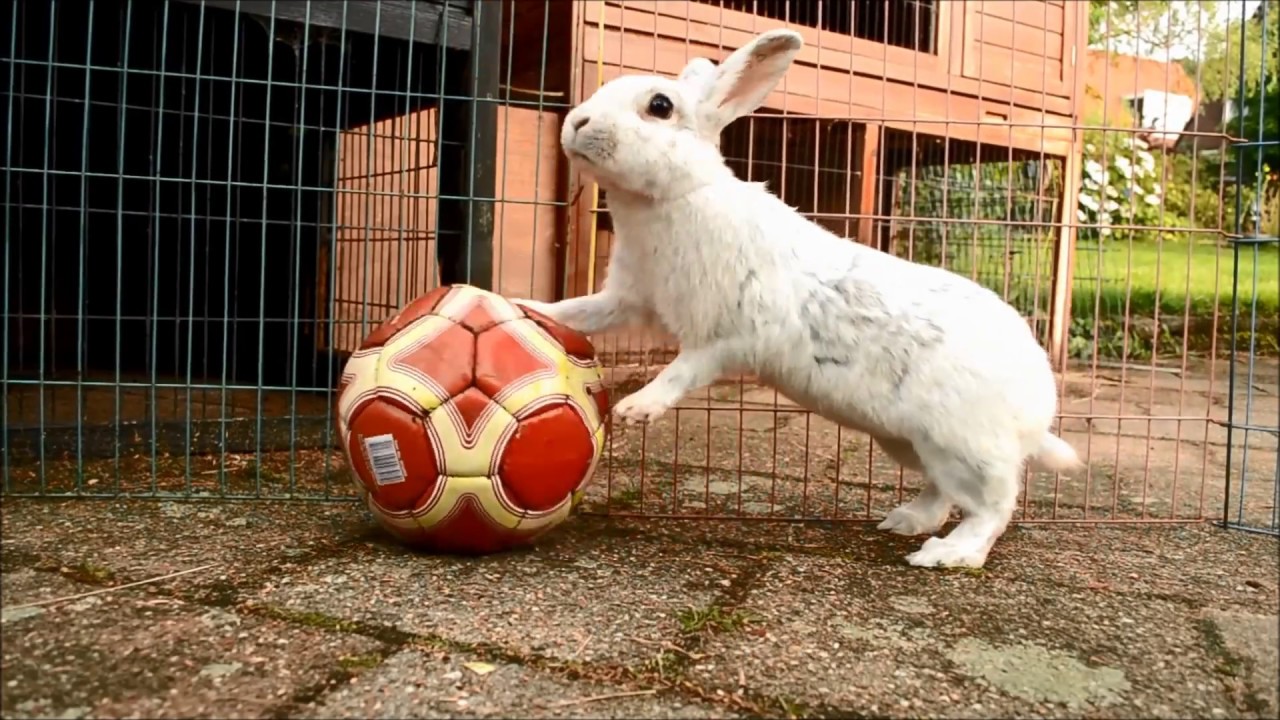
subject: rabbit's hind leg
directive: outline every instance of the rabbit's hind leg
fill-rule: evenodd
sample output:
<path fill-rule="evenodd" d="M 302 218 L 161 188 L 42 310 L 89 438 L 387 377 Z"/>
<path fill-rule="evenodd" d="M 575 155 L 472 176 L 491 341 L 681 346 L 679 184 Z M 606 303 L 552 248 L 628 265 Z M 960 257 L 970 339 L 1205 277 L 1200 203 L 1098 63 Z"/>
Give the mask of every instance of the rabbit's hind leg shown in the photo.
<path fill-rule="evenodd" d="M 907 536 L 932 534 L 943 526 L 950 514 L 952 502 L 942 494 L 929 476 L 925 474 L 923 488 L 914 499 L 892 510 L 876 528 Z M 911 443 L 905 440 L 876 438 L 876 442 L 888 455 L 905 468 L 910 470 L 923 471 L 923 466 Z"/>
<path fill-rule="evenodd" d="M 983 567 L 993 545 L 1005 531 L 1016 507 L 1020 462 L 1016 449 L 1002 457 L 978 459 L 928 443 L 919 443 L 915 447 L 926 473 L 932 480 L 941 496 L 948 499 L 961 509 L 964 518 L 945 536 L 928 538 L 919 550 L 906 557 L 910 565 L 926 567 Z"/>

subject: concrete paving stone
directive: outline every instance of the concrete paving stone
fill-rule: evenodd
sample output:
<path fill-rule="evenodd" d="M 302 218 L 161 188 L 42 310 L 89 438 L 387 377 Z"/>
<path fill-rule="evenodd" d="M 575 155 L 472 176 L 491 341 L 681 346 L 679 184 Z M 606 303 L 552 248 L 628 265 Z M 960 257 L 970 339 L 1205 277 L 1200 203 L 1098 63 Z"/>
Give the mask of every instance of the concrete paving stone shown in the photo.
<path fill-rule="evenodd" d="M 1139 593 L 1113 593 L 1066 572 L 1027 583 L 1022 576 L 1050 549 L 1011 542 L 1002 566 L 983 572 L 904 573 L 892 566 L 821 557 L 786 557 L 754 585 L 744 607 L 761 619 L 739 631 L 713 636 L 705 651 L 711 658 L 692 667 L 692 680 L 728 690 L 743 686 L 801 707 L 815 706 L 856 709 L 873 715 L 982 717 L 1032 714 L 1043 717 L 1270 717 L 1233 701 L 1198 622 L 1198 612 L 1179 598 L 1161 598 Z"/>
<path fill-rule="evenodd" d="M 459 643 L 499 645 L 522 654 L 536 654 L 565 661 L 629 663 L 645 661 L 661 651 L 657 645 L 674 636 L 680 609 L 706 606 L 731 580 L 733 569 L 722 563 L 708 563 L 645 539 L 583 537 L 583 528 L 566 528 L 530 550 L 480 558 L 458 558 L 413 552 L 382 538 L 371 539 L 337 557 L 316 562 L 269 585 L 253 596 L 251 602 L 390 626 L 412 633 L 428 634 Z"/>
<path fill-rule="evenodd" d="M 1211 608 L 1204 615 L 1213 626 L 1204 628 L 1211 648 L 1219 654 L 1218 670 L 1241 680 L 1243 686 L 1240 701 L 1262 712 L 1270 712 L 1275 716 L 1280 710 L 1280 616 L 1226 611 Z"/>
<path fill-rule="evenodd" d="M 3 553 L 5 566 L 38 563 L 76 567 L 107 568 L 115 575 L 134 582 L 211 565 L 215 567 L 165 581 L 164 587 L 198 593 L 223 593 L 267 567 L 274 574 L 285 573 L 316 555 L 340 550 L 347 542 L 377 532 L 363 509 L 353 503 L 226 503 L 150 501 L 4 503 L 0 510 L 5 525 Z"/>
<path fill-rule="evenodd" d="M 3 583 L 0 583 L 0 605 L 3 617 L 2 624 L 7 632 L 11 624 L 20 623 L 29 618 L 39 617 L 52 609 L 37 604 L 82 593 L 86 590 L 85 586 L 51 571 L 39 571 L 29 568 L 16 568 L 4 567 L 3 572 Z"/>
<path fill-rule="evenodd" d="M 690 718 L 737 718 L 724 709 L 695 703 L 673 695 L 645 690 L 629 690 L 580 681 L 561 680 L 520 665 L 508 664 L 487 665 L 468 655 L 445 656 L 408 649 L 391 656 L 381 666 L 371 670 L 296 715 L 302 718 L 394 717 L 399 718 Z"/>
<path fill-rule="evenodd" d="M 1012 527 L 995 547 L 986 567 L 989 572 L 1008 572 L 1029 583 L 1068 583 L 1112 594 L 1131 595 L 1136 601 L 1146 597 L 1170 597 L 1189 604 L 1237 606 L 1271 614 L 1280 611 L 1280 562 L 1280 545 L 1273 539 L 1247 533 L 1229 532 L 1208 525 L 1150 526 L 1025 525 Z"/>
<path fill-rule="evenodd" d="M 330 677 L 343 668 L 347 658 L 362 658 L 379 651 L 381 643 L 367 638 L 326 633 L 195 605 L 144 590 L 123 590 L 15 612 L 14 605 L 74 595 L 93 589 L 50 572 L 21 569 L 4 572 L 5 617 L 0 629 L 3 687 L 0 702 L 4 718 L 153 717 L 255 718 L 276 716 L 294 704 L 296 697 L 322 691 Z"/>
<path fill-rule="evenodd" d="M 460 715 L 722 717 L 735 703 L 706 707 L 695 699 L 736 694 L 768 716 L 799 714 L 935 717 L 1277 717 L 1263 681 L 1276 675 L 1274 656 L 1265 652 L 1280 604 L 1276 540 L 1208 527 L 1014 527 L 1001 539 L 984 571 L 938 571 L 907 567 L 902 558 L 922 542 L 851 525 L 572 519 L 532 550 L 466 560 L 411 552 L 388 540 L 357 507 L 290 504 L 37 503 L 7 500 L 0 504 L 0 590 L 4 717 L 151 717 L 364 716 L 455 717 Z M 718 605 L 738 613 L 740 603 L 757 621 L 711 633 L 687 649 L 685 676 L 700 692 L 591 699 L 628 691 L 615 664 L 639 667 L 682 641 L 682 610 Z M 400 642 L 354 620 L 452 640 L 448 655 L 418 645 L 394 647 L 351 631 Z M 542 662 L 512 664 L 523 654 L 588 669 L 591 682 L 568 679 Z M 128 589 L 119 585 L 213 562 L 217 568 Z M 104 594 L 32 609 L 20 605 L 104 588 Z M 495 665 L 482 676 L 462 664 L 479 659 Z M 287 608 L 289 620 L 273 619 L 269 606 Z"/>

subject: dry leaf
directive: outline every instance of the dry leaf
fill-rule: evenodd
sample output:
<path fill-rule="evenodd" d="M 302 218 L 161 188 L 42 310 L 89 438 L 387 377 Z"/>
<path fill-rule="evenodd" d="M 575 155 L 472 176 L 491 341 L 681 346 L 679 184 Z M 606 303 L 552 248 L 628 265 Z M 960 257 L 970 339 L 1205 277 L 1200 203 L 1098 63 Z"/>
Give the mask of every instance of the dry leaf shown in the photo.
<path fill-rule="evenodd" d="M 492 664 L 481 662 L 469 662 L 464 663 L 464 667 L 469 670 L 480 676 L 486 675 L 494 671 L 497 668 Z"/>

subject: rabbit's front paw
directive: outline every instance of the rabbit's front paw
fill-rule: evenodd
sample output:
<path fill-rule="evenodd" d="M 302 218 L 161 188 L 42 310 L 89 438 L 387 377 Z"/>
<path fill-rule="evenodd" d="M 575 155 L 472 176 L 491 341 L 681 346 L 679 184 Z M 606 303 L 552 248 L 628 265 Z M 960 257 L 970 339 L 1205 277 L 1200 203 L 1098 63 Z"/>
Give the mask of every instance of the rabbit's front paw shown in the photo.
<path fill-rule="evenodd" d="M 548 317 L 552 317 L 549 311 L 550 303 L 520 298 L 511 298 L 509 302 L 522 308 L 529 309 Z"/>
<path fill-rule="evenodd" d="M 613 409 L 613 413 L 630 425 L 648 423 L 657 419 L 669 409 L 669 405 L 653 398 L 640 391 L 627 396 L 617 403 Z"/>

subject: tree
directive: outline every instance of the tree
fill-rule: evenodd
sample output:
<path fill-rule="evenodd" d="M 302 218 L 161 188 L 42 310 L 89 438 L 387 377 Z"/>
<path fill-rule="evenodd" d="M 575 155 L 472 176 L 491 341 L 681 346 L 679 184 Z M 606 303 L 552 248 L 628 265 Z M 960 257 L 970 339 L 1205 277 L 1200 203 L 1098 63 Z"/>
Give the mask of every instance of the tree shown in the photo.
<path fill-rule="evenodd" d="M 1247 96 L 1257 95 L 1264 71 L 1270 61 L 1271 65 L 1265 72 L 1274 77 L 1274 50 L 1280 42 L 1280 34 L 1276 20 L 1280 15 L 1280 3 L 1270 0 L 1267 16 L 1266 58 L 1264 55 L 1263 28 L 1261 13 L 1246 19 L 1236 19 L 1214 26 L 1206 35 L 1202 54 L 1197 64 L 1198 78 L 1204 98 L 1208 100 L 1228 99 L 1238 103 L 1241 83 Z M 1241 61 L 1242 44 L 1244 57 L 1243 65 Z"/>
<path fill-rule="evenodd" d="M 1239 129 L 1240 136 L 1247 141 L 1265 141 L 1280 142 L 1280 2 L 1268 0 L 1266 18 L 1267 41 L 1265 58 L 1260 51 L 1258 66 L 1260 78 L 1250 86 L 1246 79 Z M 1244 182 L 1252 181 L 1262 190 L 1261 217 L 1264 232 L 1273 234 L 1280 231 L 1280 176 L 1280 145 L 1265 145 L 1253 150 L 1242 150 L 1245 169 Z M 1254 19 L 1254 25 L 1260 25 L 1262 17 Z"/>
<path fill-rule="evenodd" d="M 1219 9 L 1219 0 L 1198 0 L 1190 3 L 1185 0 L 1090 0 L 1089 17 L 1089 41 L 1091 46 L 1108 48 L 1114 51 L 1143 56 L 1170 54 L 1184 55 L 1199 48 L 1205 33 Z"/>

